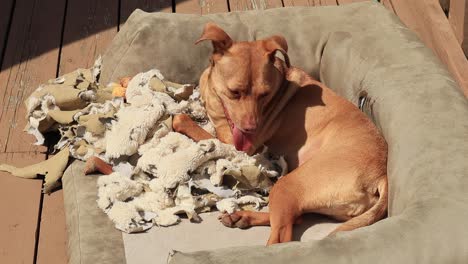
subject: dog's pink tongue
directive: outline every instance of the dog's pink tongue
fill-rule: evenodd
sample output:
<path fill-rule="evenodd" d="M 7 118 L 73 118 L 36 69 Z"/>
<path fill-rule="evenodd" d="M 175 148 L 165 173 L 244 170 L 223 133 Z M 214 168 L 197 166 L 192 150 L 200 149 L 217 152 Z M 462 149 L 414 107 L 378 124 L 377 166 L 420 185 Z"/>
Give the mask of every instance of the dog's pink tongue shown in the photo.
<path fill-rule="evenodd" d="M 253 143 L 253 135 L 251 134 L 245 134 L 241 131 L 235 126 L 234 126 L 233 130 L 234 144 L 237 150 L 246 152 L 252 147 Z"/>

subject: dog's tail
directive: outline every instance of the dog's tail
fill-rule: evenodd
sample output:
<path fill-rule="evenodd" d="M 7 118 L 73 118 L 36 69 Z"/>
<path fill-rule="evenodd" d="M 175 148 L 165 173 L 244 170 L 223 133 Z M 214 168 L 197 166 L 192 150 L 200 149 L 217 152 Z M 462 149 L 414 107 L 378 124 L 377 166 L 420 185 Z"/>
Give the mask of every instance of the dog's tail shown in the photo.
<path fill-rule="evenodd" d="M 332 232 L 329 234 L 332 235 L 341 231 L 350 231 L 362 227 L 370 225 L 384 218 L 387 211 L 388 197 L 388 187 L 387 178 L 385 175 L 379 182 L 377 188 L 379 194 L 379 198 L 377 202 L 368 210 L 362 214 L 355 217 L 345 222 L 339 226 Z"/>

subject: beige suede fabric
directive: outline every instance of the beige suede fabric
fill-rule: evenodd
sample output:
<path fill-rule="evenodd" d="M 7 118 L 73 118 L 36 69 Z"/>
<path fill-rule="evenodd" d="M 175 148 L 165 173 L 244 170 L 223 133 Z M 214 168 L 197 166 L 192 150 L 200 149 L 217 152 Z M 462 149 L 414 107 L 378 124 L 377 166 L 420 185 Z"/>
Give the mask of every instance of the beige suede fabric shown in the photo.
<path fill-rule="evenodd" d="M 468 229 L 465 224 L 468 214 L 468 103 L 446 69 L 427 47 L 391 13 L 378 3 L 366 2 L 338 7 L 285 8 L 262 11 L 237 12 L 204 16 L 156 13 L 150 14 L 136 10 L 114 40 L 104 59 L 101 81 L 106 82 L 158 67 L 167 79 L 182 83 L 195 83 L 207 65 L 211 50 L 209 42 L 194 46 L 206 22 L 215 21 L 235 40 L 253 40 L 276 34 L 283 34 L 288 41 L 291 64 L 301 68 L 356 104 L 362 99 L 364 110 L 382 131 L 389 145 L 388 173 L 390 193 L 389 202 L 389 217 L 371 226 L 318 241 L 289 243 L 268 247 L 260 246 L 238 247 L 187 253 L 179 252 L 173 255 L 170 263 L 339 263 L 468 263 Z"/>
<path fill-rule="evenodd" d="M 68 251 L 69 264 L 85 264 L 89 263 L 110 264 L 115 264 L 126 263 L 121 231 L 114 228 L 114 224 L 102 211 L 97 205 L 96 201 L 97 197 L 97 187 L 96 183 L 98 175 L 83 175 L 84 162 L 79 161 L 75 161 L 67 168 L 62 179 L 64 192 L 64 200 L 68 238 Z"/>
<path fill-rule="evenodd" d="M 219 212 L 211 212 L 201 214 L 203 221 L 197 224 L 191 223 L 188 219 L 184 219 L 177 225 L 169 227 L 152 228 L 147 232 L 135 234 L 129 234 L 123 233 L 123 239 L 127 264 L 165 264 L 171 252 L 176 251 L 191 252 L 203 250 L 209 250 L 242 246 L 264 246 L 269 236 L 270 227 L 264 226 L 260 226 L 248 229 L 227 228 L 218 221 Z M 335 229 L 340 223 L 323 216 L 311 214 L 303 217 L 303 221 L 300 225 L 296 225 L 293 240 L 296 241 L 310 241 L 322 239 Z"/>

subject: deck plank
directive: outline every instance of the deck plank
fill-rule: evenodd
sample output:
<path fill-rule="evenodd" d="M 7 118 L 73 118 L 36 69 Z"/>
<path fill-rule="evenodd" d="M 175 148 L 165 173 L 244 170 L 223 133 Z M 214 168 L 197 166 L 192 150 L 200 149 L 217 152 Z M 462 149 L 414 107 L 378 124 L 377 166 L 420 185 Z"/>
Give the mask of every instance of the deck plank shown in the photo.
<path fill-rule="evenodd" d="M 12 9 L 14 5 L 14 0 L 2 0 L 0 4 L 0 66 L 2 62 L 2 57 L 7 37 L 8 30 L 13 9 Z"/>
<path fill-rule="evenodd" d="M 284 5 L 285 7 L 296 6 L 312 6 L 314 5 L 314 1 L 312 0 L 283 0 Z"/>
<path fill-rule="evenodd" d="M 201 14 L 204 15 L 206 14 L 221 13 L 229 12 L 228 5 L 228 1 L 226 0 L 203 0 L 201 1 L 200 2 L 201 10 Z"/>
<path fill-rule="evenodd" d="M 337 0 L 314 0 L 315 2 L 319 1 L 321 6 L 334 6 L 338 5 L 338 4 Z"/>
<path fill-rule="evenodd" d="M 21 179 L 4 172 L 0 172 L 0 186 L 4 187 L 0 193 L 0 209 L 3 213 L 0 219 L 0 263 L 33 263 L 36 241 L 36 235 L 38 220 L 42 184 L 42 180 Z M 18 166 L 25 166 L 39 162 L 45 159 L 45 155 L 35 152 L 29 153 L 0 153 L 0 163 L 6 163 Z"/>
<path fill-rule="evenodd" d="M 364 2 L 369 1 L 371 0 L 337 0 L 338 5 L 350 4 L 360 2 Z"/>
<path fill-rule="evenodd" d="M 63 43 L 61 57 L 59 64 L 59 74 L 64 74 L 72 71 L 78 68 L 87 68 L 92 66 L 96 58 L 101 54 L 103 54 L 118 30 L 118 20 L 119 8 L 118 1 L 110 0 L 69 0 L 68 4 L 63 37 Z M 63 191 L 60 190 L 48 196 L 44 196 L 44 202 L 41 220 L 41 230 L 38 247 L 37 263 L 67 263 L 66 244 L 67 237 L 63 198 Z M 124 3 L 121 10 L 125 21 L 128 16 L 131 6 Z"/>
<path fill-rule="evenodd" d="M 336 6 L 337 4 L 336 0 L 283 0 L 284 5 L 285 7 L 294 6 Z"/>
<path fill-rule="evenodd" d="M 176 13 L 187 14 L 195 14 L 204 15 L 208 14 L 228 12 L 228 4 L 227 0 L 176 0 L 176 4 L 175 9 Z"/>
<path fill-rule="evenodd" d="M 42 82 L 55 77 L 59 51 L 61 32 L 65 1 L 49 0 L 44 0 L 39 4 L 34 4 L 34 1 L 26 0 L 17 0 L 12 20 L 10 32 L 0 75 L 0 152 L 16 152 L 45 151 L 44 147 L 31 145 L 36 141 L 32 136 L 22 132 L 26 123 L 23 102 L 37 87 Z"/>
<path fill-rule="evenodd" d="M 200 14 L 201 16 L 201 5 L 199 4 L 199 0 L 176 0 L 175 3 L 175 11 L 176 13 L 185 14 Z"/>
<path fill-rule="evenodd" d="M 132 12 L 137 8 L 142 10 L 146 12 L 163 12 L 172 13 L 172 0 L 121 0 L 120 17 L 120 25 L 123 25 Z"/>
<path fill-rule="evenodd" d="M 118 1 L 112 0 L 69 0 L 66 17 L 64 32 L 64 36 L 59 71 L 61 75 L 72 71 L 78 68 L 86 68 L 91 67 L 98 56 L 103 54 L 117 32 L 118 16 Z"/>
<path fill-rule="evenodd" d="M 413 1 L 399 0 L 391 0 L 396 13 L 405 24 L 416 33 L 425 44 L 433 50 L 443 63 L 447 66 L 467 98 L 468 96 L 468 62 L 456 37 L 442 9 L 438 0 Z"/>
<path fill-rule="evenodd" d="M 235 11 L 254 10 L 262 10 L 272 8 L 282 7 L 282 1 L 280 0 L 230 0 L 230 5 L 231 11 Z"/>
<path fill-rule="evenodd" d="M 43 204 L 40 222 L 40 228 L 36 264 L 64 263 L 68 263 L 67 254 L 67 237 L 64 205 L 63 194 L 63 190 L 58 190 L 49 195 L 44 195 Z"/>

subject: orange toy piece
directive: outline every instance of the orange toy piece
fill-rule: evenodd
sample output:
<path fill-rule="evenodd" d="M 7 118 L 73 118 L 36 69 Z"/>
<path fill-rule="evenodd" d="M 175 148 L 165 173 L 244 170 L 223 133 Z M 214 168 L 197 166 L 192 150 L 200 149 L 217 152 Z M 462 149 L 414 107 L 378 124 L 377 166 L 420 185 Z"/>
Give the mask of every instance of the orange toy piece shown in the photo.
<path fill-rule="evenodd" d="M 124 97 L 125 99 L 126 92 L 127 86 L 128 88 L 128 84 L 132 78 L 133 77 L 124 77 L 119 79 L 119 83 L 112 83 L 109 85 L 113 87 L 112 94 L 113 97 Z"/>
<path fill-rule="evenodd" d="M 124 97 L 125 99 L 126 92 L 126 88 L 121 86 L 117 84 L 113 84 L 112 96 L 115 97 Z"/>
<path fill-rule="evenodd" d="M 120 85 L 125 88 L 127 88 L 129 83 L 132 78 L 133 77 L 122 77 L 124 78 L 120 78 Z"/>

